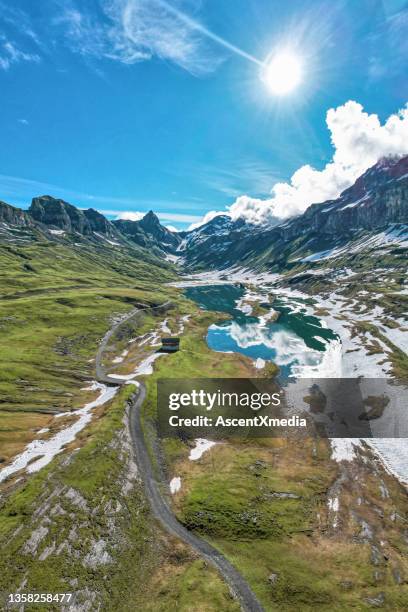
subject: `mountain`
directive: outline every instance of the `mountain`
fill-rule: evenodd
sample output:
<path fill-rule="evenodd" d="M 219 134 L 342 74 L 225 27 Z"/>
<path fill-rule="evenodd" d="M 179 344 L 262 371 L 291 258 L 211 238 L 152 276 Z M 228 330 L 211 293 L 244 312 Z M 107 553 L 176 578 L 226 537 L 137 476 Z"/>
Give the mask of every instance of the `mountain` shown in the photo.
<path fill-rule="evenodd" d="M 62 200 L 47 195 L 34 198 L 28 210 L 24 211 L 0 201 L 0 238 L 8 242 L 44 238 L 62 242 L 102 244 L 106 248 L 134 248 L 139 256 L 180 263 L 188 270 L 223 269 L 238 267 L 264 271 L 281 272 L 341 257 L 351 257 L 368 249 L 398 250 L 400 256 L 408 243 L 407 229 L 408 217 L 408 156 L 398 159 L 383 159 L 368 170 L 336 199 L 312 205 L 301 215 L 274 227 L 266 227 L 249 224 L 242 219 L 234 221 L 227 215 L 220 215 L 194 230 L 176 233 L 165 228 L 151 210 L 140 221 L 122 220 L 110 221 L 95 209 L 82 210 Z"/>
<path fill-rule="evenodd" d="M 150 278 L 174 278 L 174 267 L 166 260 L 163 248 L 145 248 L 134 242 L 126 235 L 121 233 L 115 225 L 94 209 L 82 210 L 62 200 L 47 196 L 34 197 L 28 210 L 22 210 L 0 201 L 0 264 L 4 258 L 8 266 L 18 265 L 18 261 L 24 261 L 24 270 L 34 272 L 38 270 L 37 260 L 42 261 L 37 252 L 46 248 L 43 257 L 44 261 L 64 259 L 68 263 L 73 258 L 82 271 L 89 270 L 90 278 L 94 278 L 94 269 L 103 270 L 113 278 L 116 274 L 125 275 L 135 279 Z M 26 247 L 33 247 L 28 254 Z"/>
<path fill-rule="evenodd" d="M 111 237 L 117 237 L 117 232 L 113 224 L 106 219 L 103 215 L 94 209 L 82 210 L 68 203 L 61 199 L 56 199 L 49 195 L 33 198 L 28 214 L 36 221 L 42 224 L 71 233 L 75 232 L 87 236 L 96 231 Z"/>
<path fill-rule="evenodd" d="M 149 248 L 162 253 L 168 253 L 174 255 L 182 240 L 178 233 L 173 232 L 162 226 L 157 216 L 150 210 L 140 221 L 122 220 L 117 220 L 113 221 L 114 226 L 126 237 L 142 247 Z"/>
<path fill-rule="evenodd" d="M 18 208 L 12 206 L 0 200 L 0 223 L 7 225 L 20 226 L 28 226 L 32 225 L 32 220 L 30 216 L 24 211 Z"/>
<path fill-rule="evenodd" d="M 181 235 L 170 231 L 161 224 L 157 216 L 151 210 L 140 221 L 120 220 L 111 222 L 103 215 L 92 208 L 83 210 L 63 200 L 47 195 L 32 198 L 31 206 L 25 211 L 12 206 L 4 202 L 0 202 L 0 239 L 11 242 L 24 240 L 51 239 L 58 242 L 76 241 L 77 247 L 81 241 L 90 242 L 95 245 L 103 243 L 105 247 L 134 247 L 138 253 L 156 257 L 163 260 L 170 254 L 174 255 L 182 240 Z"/>
<path fill-rule="evenodd" d="M 277 272 L 302 262 L 334 257 L 348 250 L 352 253 L 353 249 L 364 250 L 365 246 L 386 247 L 393 244 L 406 245 L 408 216 L 408 156 L 401 159 L 391 159 L 381 160 L 361 176 L 354 185 L 343 192 L 339 198 L 310 206 L 305 213 L 277 226 L 268 228 L 247 224 L 241 220 L 233 221 L 227 216 L 216 217 L 208 223 L 187 234 L 180 251 L 188 268 L 197 270 L 211 268 L 225 269 L 234 266 Z"/>

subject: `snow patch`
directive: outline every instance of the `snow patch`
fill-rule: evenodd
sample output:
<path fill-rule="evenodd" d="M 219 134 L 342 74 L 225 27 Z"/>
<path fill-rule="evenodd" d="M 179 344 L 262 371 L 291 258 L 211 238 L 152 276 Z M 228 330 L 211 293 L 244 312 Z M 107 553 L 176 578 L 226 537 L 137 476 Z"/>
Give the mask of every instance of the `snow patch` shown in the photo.
<path fill-rule="evenodd" d="M 356 449 L 361 446 L 361 441 L 357 438 L 334 438 L 330 440 L 332 451 L 331 458 L 337 462 L 345 461 L 352 462 L 356 457 Z"/>
<path fill-rule="evenodd" d="M 254 367 L 257 369 L 262 369 L 265 367 L 266 363 L 267 362 L 263 359 L 258 357 L 255 361 L 254 363 Z"/>
<path fill-rule="evenodd" d="M 195 461 L 201 458 L 204 453 L 217 444 L 218 443 L 205 439 L 199 438 L 195 440 L 195 447 L 190 450 L 189 458 L 191 461 Z"/>
<path fill-rule="evenodd" d="M 181 490 L 181 478 L 179 477 L 173 477 L 169 484 L 171 494 L 174 494 Z"/>
<path fill-rule="evenodd" d="M 153 363 L 160 357 L 166 355 L 166 353 L 158 353 L 158 352 L 150 355 L 142 361 L 132 374 L 126 375 L 119 375 L 115 374 L 113 378 L 124 380 L 133 381 L 134 378 L 138 376 L 149 375 L 153 374 Z"/>
<path fill-rule="evenodd" d="M 165 256 L 165 260 L 175 264 L 182 263 L 183 259 L 183 257 L 170 254 L 166 254 Z"/>
<path fill-rule="evenodd" d="M 171 334 L 171 331 L 168 325 L 168 319 L 166 319 L 161 323 L 160 328 L 162 332 L 167 334 Z"/>
<path fill-rule="evenodd" d="M 109 387 L 100 383 L 94 382 L 92 388 L 100 391 L 99 396 L 94 400 L 86 404 L 83 408 L 69 414 L 69 416 L 73 416 L 78 417 L 76 421 L 47 440 L 35 440 L 29 444 L 23 452 L 15 458 L 11 464 L 0 470 L 0 483 L 8 477 L 22 469 L 26 468 L 29 473 L 37 472 L 42 468 L 50 463 L 55 456 L 61 452 L 66 445 L 74 441 L 78 433 L 91 421 L 93 409 L 106 403 L 112 399 L 118 390 L 118 387 Z M 68 412 L 63 415 L 68 416 Z"/>

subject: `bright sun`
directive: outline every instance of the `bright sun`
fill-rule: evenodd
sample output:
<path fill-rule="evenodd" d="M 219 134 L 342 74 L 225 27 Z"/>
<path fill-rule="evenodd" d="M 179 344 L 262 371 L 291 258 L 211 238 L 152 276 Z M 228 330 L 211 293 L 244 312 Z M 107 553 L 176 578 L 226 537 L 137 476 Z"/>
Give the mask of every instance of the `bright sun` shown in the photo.
<path fill-rule="evenodd" d="M 268 58 L 262 71 L 261 77 L 264 82 L 272 93 L 278 95 L 284 95 L 289 93 L 295 89 L 300 83 L 302 79 L 302 65 L 299 57 L 292 53 L 286 52 L 278 52 L 272 55 Z"/>

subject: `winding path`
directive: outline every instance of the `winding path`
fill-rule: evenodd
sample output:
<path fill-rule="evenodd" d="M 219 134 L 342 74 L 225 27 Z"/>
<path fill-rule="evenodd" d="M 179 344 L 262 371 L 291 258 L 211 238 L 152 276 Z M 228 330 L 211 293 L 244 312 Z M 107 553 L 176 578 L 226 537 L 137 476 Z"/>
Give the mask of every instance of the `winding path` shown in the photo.
<path fill-rule="evenodd" d="M 164 483 L 159 482 L 155 476 L 144 437 L 141 419 L 141 408 L 146 396 L 146 388 L 143 382 L 139 381 L 138 393 L 132 400 L 129 419 L 130 431 L 137 464 L 154 517 L 159 521 L 166 531 L 178 538 L 191 547 L 203 558 L 214 566 L 228 584 L 233 595 L 239 602 L 242 610 L 246 612 L 263 612 L 263 609 L 256 596 L 246 581 L 231 563 L 219 551 L 204 540 L 187 530 L 176 518 L 161 491 L 161 487 Z M 96 356 L 96 376 L 99 381 L 109 384 L 120 385 L 126 384 L 123 380 L 109 376 L 105 373 L 102 363 L 102 357 L 110 339 L 119 327 L 147 307 L 132 312 L 112 327 L 103 338 Z M 156 308 L 166 308 L 170 303 L 166 303 Z"/>

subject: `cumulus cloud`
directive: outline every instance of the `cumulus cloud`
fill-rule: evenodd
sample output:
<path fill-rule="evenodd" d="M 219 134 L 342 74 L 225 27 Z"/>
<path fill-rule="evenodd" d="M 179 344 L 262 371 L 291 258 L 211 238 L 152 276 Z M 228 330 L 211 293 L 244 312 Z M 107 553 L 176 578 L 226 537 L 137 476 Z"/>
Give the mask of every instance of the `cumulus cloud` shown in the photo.
<path fill-rule="evenodd" d="M 281 220 L 303 213 L 312 204 L 338 197 L 341 192 L 353 184 L 357 178 L 382 157 L 408 155 L 408 105 L 397 113 L 390 116 L 382 126 L 378 114 L 369 114 L 365 112 L 362 105 L 354 101 L 348 101 L 344 105 L 327 110 L 326 123 L 331 135 L 331 140 L 334 150 L 332 159 L 322 170 L 318 170 L 309 165 L 304 165 L 295 172 L 288 183 L 279 182 L 272 188 L 271 197 L 266 199 L 252 198 L 247 195 L 239 196 L 227 211 L 233 219 L 243 218 L 250 223 L 259 224 L 275 224 Z"/>

